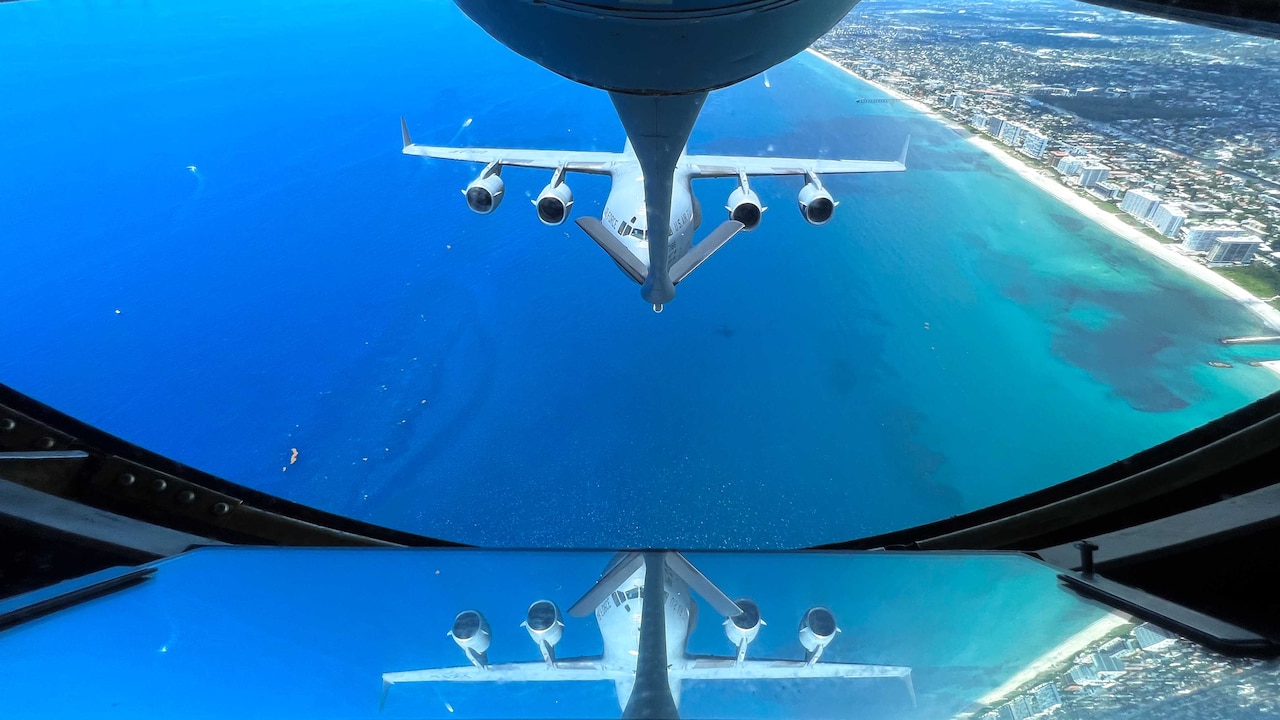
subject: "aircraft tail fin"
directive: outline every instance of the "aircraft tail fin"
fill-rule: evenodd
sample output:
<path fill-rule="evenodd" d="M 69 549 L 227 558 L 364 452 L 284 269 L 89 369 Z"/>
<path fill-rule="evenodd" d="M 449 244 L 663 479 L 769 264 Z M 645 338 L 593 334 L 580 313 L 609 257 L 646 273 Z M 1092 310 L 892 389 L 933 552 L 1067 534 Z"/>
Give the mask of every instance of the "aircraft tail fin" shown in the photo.
<path fill-rule="evenodd" d="M 596 218 L 584 216 L 575 221 L 583 231 L 602 248 L 629 277 L 638 284 L 643 285 L 648 273 L 648 267 L 638 258 Z"/>

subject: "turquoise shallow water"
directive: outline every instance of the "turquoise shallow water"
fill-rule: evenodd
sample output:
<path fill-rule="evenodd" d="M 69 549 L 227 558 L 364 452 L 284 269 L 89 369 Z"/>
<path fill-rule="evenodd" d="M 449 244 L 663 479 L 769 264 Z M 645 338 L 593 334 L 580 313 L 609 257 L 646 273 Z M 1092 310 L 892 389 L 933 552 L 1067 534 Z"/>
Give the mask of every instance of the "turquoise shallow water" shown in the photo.
<path fill-rule="evenodd" d="M 405 114 L 418 142 L 620 150 L 624 137 L 605 95 L 555 77 L 495 45 L 448 3 L 387 2 L 374 7 L 336 2 L 202 8 L 164 2 L 118 4 L 110 12 L 40 2 L 0 6 L 0 92 L 15 100 L 0 110 L 0 193 L 7 275 L 0 289 L 0 381 L 132 441 L 241 483 L 375 523 L 485 545 L 792 547 L 892 530 L 984 506 L 1068 479 L 1170 438 L 1280 388 L 1280 376 L 1242 364 L 1256 350 L 1223 348 L 1216 339 L 1262 329 L 1249 312 L 1122 242 L 1019 179 L 946 128 L 900 105 L 856 102 L 882 93 L 806 55 L 710 98 L 689 146 L 692 152 L 893 158 L 907 133 L 913 138 L 907 174 L 828 179 L 841 204 L 830 226 L 809 228 L 794 210 L 797 180 L 753 182 L 770 209 L 760 230 L 737 238 L 690 279 L 661 317 L 576 227 L 541 227 L 527 202 L 547 180 L 545 172 L 507 171 L 509 202 L 487 218 L 467 213 L 458 193 L 477 168 L 401 156 L 396 123 Z M 608 182 L 573 178 L 577 214 L 599 213 Z M 707 180 L 695 188 L 711 219 L 733 184 Z M 644 374 L 655 356 L 668 368 L 661 393 L 648 393 Z M 482 62 L 485 72 L 458 72 L 460 57 Z"/>

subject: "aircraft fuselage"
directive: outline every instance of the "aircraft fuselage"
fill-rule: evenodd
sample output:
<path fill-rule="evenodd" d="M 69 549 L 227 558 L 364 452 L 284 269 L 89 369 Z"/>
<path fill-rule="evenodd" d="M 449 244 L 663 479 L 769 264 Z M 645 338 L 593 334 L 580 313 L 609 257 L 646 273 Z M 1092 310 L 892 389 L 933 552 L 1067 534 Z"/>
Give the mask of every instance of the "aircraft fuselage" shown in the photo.
<path fill-rule="evenodd" d="M 620 162 L 612 174 L 612 186 L 600 219 L 604 226 L 627 247 L 630 252 L 647 265 L 649 261 L 649 243 L 653 240 L 648 232 L 643 175 L 639 164 L 628 144 L 625 161 Z M 667 249 L 668 265 L 673 264 L 691 249 L 695 233 L 702 223 L 700 208 L 692 191 L 689 172 L 678 164 L 673 178 L 669 232 Z"/>

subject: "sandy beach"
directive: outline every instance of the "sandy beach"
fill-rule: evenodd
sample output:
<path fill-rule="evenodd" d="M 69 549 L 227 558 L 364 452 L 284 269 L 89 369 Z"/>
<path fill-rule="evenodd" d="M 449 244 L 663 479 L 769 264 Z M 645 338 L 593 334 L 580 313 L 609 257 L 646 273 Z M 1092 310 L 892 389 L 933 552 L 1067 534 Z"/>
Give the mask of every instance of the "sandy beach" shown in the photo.
<path fill-rule="evenodd" d="M 1233 282 L 1131 226 L 1119 217 L 1102 209 L 1063 184 L 1055 177 L 1048 176 L 1029 166 L 1013 154 L 1004 150 L 991 140 L 975 133 L 936 112 L 928 106 L 892 88 L 861 77 L 829 56 L 811 48 L 809 52 L 854 77 L 867 83 L 900 100 L 911 108 L 927 115 L 942 123 L 1037 187 L 1051 195 L 1119 237 L 1210 286 L 1245 306 L 1273 329 L 1280 330 L 1280 310 L 1264 302 Z"/>
<path fill-rule="evenodd" d="M 1066 640 L 1054 648 L 1000 686 L 975 702 L 984 706 L 996 704 L 1049 670 L 1072 659 L 1076 655 L 1122 626 L 1133 624 L 1128 618 L 1112 614 L 1108 614 Z"/>

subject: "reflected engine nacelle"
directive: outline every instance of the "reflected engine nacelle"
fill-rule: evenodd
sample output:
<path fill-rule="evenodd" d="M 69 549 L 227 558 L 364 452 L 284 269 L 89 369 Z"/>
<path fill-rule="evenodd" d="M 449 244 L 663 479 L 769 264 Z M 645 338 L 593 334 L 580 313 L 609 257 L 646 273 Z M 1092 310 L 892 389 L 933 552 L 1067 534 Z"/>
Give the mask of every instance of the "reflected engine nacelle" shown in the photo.
<path fill-rule="evenodd" d="M 478 611 L 466 610 L 456 616 L 452 629 L 448 634 L 464 652 L 472 663 L 483 668 L 487 663 L 487 657 L 486 653 L 491 641 L 491 633 L 489 623 Z"/>
<path fill-rule="evenodd" d="M 483 175 L 471 182 L 463 192 L 470 210 L 479 214 L 488 214 L 494 211 L 500 204 L 505 192 L 504 182 L 498 174 Z"/>
<path fill-rule="evenodd" d="M 532 640 L 540 646 L 554 647 L 562 638 L 564 625 L 559 609 L 553 602 L 546 600 L 539 600 L 531 605 L 528 610 L 526 619 L 522 624 L 527 630 Z"/>
<path fill-rule="evenodd" d="M 832 219 L 836 204 L 829 192 L 818 183 L 811 180 L 801 190 L 798 197 L 799 208 L 804 219 L 812 225 L 818 226 L 826 224 Z"/>
<path fill-rule="evenodd" d="M 568 217 L 574 201 L 572 192 L 566 183 L 561 182 L 557 184 L 548 184 L 533 202 L 536 207 L 539 220 L 545 225 L 554 226 L 562 224 Z"/>
<path fill-rule="evenodd" d="M 724 625 L 726 635 L 731 643 L 742 649 L 757 637 L 760 627 L 767 624 L 762 620 L 758 605 L 752 600 L 744 598 L 733 601 L 743 612 L 732 617 L 726 618 Z"/>
<path fill-rule="evenodd" d="M 757 193 L 742 184 L 729 195 L 726 207 L 729 212 L 729 219 L 742 223 L 744 231 L 750 231 L 759 226 L 764 208 Z"/>
<path fill-rule="evenodd" d="M 806 650 L 806 662 L 812 663 L 816 661 L 826 646 L 830 644 L 836 633 L 840 632 L 833 614 L 830 610 L 824 607 L 812 607 L 802 617 L 799 629 L 799 640 Z"/>

